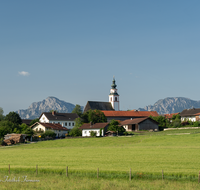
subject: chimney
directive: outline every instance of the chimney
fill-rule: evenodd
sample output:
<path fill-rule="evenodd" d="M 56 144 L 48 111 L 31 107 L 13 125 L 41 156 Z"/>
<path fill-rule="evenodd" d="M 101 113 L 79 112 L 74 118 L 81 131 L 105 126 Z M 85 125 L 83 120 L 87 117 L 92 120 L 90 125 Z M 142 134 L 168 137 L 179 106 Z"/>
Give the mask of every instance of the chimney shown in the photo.
<path fill-rule="evenodd" d="M 52 111 L 52 115 L 55 116 L 56 112 L 57 111 Z"/>
<path fill-rule="evenodd" d="M 91 129 L 93 125 L 92 121 L 91 120 L 90 125 Z"/>

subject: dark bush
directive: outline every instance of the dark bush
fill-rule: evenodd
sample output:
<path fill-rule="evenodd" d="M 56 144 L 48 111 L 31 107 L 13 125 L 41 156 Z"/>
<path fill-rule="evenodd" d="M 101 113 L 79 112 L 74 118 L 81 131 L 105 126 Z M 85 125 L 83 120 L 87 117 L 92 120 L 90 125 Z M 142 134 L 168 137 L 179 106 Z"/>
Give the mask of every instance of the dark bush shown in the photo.
<path fill-rule="evenodd" d="M 180 124 L 183 126 L 189 125 L 189 122 L 187 121 L 185 121 Z"/>

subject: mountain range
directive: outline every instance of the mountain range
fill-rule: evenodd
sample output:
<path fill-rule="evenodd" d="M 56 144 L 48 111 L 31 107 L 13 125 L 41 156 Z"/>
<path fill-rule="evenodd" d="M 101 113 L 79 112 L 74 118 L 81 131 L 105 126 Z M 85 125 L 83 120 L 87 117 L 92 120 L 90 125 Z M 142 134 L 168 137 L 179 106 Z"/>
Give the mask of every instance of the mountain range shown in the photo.
<path fill-rule="evenodd" d="M 18 110 L 17 112 L 23 120 L 24 119 L 33 119 L 38 118 L 41 114 L 43 112 L 48 112 L 51 110 L 55 110 L 61 113 L 71 113 L 75 106 L 76 105 L 57 99 L 59 98 L 53 97 L 49 97 L 41 101 L 32 103 L 29 107 L 28 109 L 22 110 Z M 140 111 L 157 111 L 158 114 L 162 114 L 175 113 L 183 111 L 184 109 L 188 109 L 193 107 L 198 108 L 200 108 L 200 101 L 195 101 L 188 98 L 180 97 L 169 97 L 164 99 L 158 100 L 154 105 L 150 105 L 137 109 Z"/>
<path fill-rule="evenodd" d="M 142 111 L 157 111 L 158 114 L 165 114 L 181 112 L 185 109 L 189 109 L 194 107 L 195 108 L 200 108 L 200 101 L 195 101 L 188 98 L 180 97 L 169 97 L 167 98 L 158 100 L 154 105 L 150 105 L 143 107 L 145 108 L 140 108 L 137 110 Z"/>
<path fill-rule="evenodd" d="M 51 110 L 55 110 L 61 113 L 71 113 L 75 106 L 76 105 L 57 99 L 59 98 L 53 97 L 49 97 L 43 100 L 44 101 L 35 102 L 30 105 L 28 109 L 22 110 L 18 110 L 17 112 L 23 120 L 24 119 L 32 119 L 39 118 L 42 112 L 48 112 Z"/>

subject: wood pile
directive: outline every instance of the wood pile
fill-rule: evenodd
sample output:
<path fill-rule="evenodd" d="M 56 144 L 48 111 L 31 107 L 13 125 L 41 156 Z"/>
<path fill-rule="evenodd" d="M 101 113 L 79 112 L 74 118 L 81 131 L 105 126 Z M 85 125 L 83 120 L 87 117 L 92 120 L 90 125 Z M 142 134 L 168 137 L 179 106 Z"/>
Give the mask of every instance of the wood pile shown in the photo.
<path fill-rule="evenodd" d="M 20 143 L 24 143 L 25 141 L 25 136 L 27 135 L 21 134 L 16 134 L 12 133 L 14 134 L 8 134 L 4 136 L 5 141 L 4 139 L 4 145 L 10 145 Z"/>

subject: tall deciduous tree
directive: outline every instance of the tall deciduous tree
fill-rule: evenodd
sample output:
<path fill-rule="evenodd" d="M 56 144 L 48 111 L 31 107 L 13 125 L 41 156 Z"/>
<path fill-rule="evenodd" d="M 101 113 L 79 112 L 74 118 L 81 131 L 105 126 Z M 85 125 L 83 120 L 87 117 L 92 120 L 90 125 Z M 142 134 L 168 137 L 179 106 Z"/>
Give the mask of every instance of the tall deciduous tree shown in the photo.
<path fill-rule="evenodd" d="M 4 117 L 3 114 L 4 113 L 3 108 L 0 107 L 0 121 L 3 120 Z"/>
<path fill-rule="evenodd" d="M 88 112 L 84 113 L 83 117 L 84 123 L 92 122 L 93 123 L 100 123 L 107 122 L 107 118 L 105 117 L 104 113 L 99 110 L 89 110 Z"/>
<path fill-rule="evenodd" d="M 109 131 L 114 131 L 120 133 L 126 132 L 125 131 L 125 129 L 121 126 L 119 126 L 119 122 L 113 119 L 112 121 L 111 119 L 111 121 L 108 128 Z"/>
<path fill-rule="evenodd" d="M 21 125 L 22 123 L 22 121 L 18 113 L 14 112 L 11 112 L 5 116 L 5 120 L 10 121 L 15 124 Z"/>
<path fill-rule="evenodd" d="M 75 108 L 72 110 L 72 113 L 76 113 L 80 118 L 82 115 L 82 110 L 80 105 L 76 104 Z"/>

